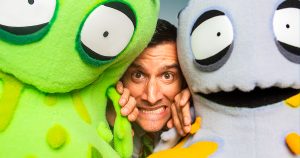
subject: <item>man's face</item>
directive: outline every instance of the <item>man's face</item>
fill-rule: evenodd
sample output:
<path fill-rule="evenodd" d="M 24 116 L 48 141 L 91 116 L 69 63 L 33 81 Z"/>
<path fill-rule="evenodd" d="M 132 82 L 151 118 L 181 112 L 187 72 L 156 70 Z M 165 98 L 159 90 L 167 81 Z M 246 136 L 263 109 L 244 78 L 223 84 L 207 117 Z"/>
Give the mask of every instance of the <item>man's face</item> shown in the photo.
<path fill-rule="evenodd" d="M 182 76 L 179 67 L 176 51 L 176 46 L 175 42 L 169 42 L 165 43 L 159 44 L 153 47 L 146 48 L 143 52 L 133 63 L 128 69 L 123 78 L 124 86 L 129 89 L 131 95 L 136 99 L 137 103 L 137 107 L 139 110 L 139 114 L 137 120 L 137 122 L 141 128 L 142 128 L 147 132 L 155 132 L 160 130 L 164 127 L 171 116 L 171 112 L 170 107 L 173 102 L 175 95 L 181 91 L 182 83 Z"/>

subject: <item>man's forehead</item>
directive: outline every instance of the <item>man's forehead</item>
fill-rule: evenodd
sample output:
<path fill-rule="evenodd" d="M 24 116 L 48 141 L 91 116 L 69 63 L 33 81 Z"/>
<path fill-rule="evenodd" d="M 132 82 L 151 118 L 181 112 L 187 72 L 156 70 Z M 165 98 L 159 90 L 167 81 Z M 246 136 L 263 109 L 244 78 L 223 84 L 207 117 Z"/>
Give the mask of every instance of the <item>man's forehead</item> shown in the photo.
<path fill-rule="evenodd" d="M 180 68 L 178 62 L 177 62 L 173 61 L 175 62 L 169 62 L 161 63 L 156 65 L 155 64 L 153 68 L 166 69 L 170 69 L 175 68 L 173 69 L 178 69 Z M 141 63 L 137 61 L 136 61 L 132 63 L 130 67 L 130 68 L 145 69 L 149 66 L 145 63 Z"/>
<path fill-rule="evenodd" d="M 177 52 L 176 45 L 175 43 L 167 42 L 169 43 L 164 43 L 151 47 L 146 48 L 137 59 L 138 60 L 144 60 L 142 59 L 149 60 L 162 60 L 166 59 L 173 60 L 177 60 Z"/>
<path fill-rule="evenodd" d="M 164 69 L 176 68 L 179 69 L 178 59 L 177 57 L 176 44 L 174 43 L 163 43 L 153 47 L 149 47 L 145 49 L 141 55 L 136 59 L 130 67 L 132 68 L 147 69 L 147 70 L 159 69 L 159 70 Z"/>

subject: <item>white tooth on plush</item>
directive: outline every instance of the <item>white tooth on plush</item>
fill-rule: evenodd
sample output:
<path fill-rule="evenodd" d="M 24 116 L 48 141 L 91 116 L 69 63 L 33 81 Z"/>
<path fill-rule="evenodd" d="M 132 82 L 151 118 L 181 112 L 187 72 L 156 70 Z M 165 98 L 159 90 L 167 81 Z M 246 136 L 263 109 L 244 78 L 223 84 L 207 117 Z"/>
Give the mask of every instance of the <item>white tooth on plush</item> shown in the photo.
<path fill-rule="evenodd" d="M 147 110 L 143 109 L 142 112 L 148 114 L 156 114 L 160 113 L 164 111 L 164 107 L 160 107 L 160 108 L 153 110 Z"/>

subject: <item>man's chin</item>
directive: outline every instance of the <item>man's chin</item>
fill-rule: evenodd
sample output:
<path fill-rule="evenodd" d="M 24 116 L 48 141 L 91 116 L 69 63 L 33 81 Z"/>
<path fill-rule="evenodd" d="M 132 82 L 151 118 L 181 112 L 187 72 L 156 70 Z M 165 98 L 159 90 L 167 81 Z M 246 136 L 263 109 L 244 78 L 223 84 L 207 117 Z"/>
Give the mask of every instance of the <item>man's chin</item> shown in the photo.
<path fill-rule="evenodd" d="M 138 125 L 146 132 L 148 133 L 152 133 L 157 132 L 163 129 L 166 123 L 159 123 L 156 121 L 137 121 Z"/>
<path fill-rule="evenodd" d="M 163 129 L 163 127 L 155 128 L 157 127 L 151 128 L 144 127 L 146 128 L 142 127 L 145 132 L 149 133 L 153 133 L 158 132 Z"/>

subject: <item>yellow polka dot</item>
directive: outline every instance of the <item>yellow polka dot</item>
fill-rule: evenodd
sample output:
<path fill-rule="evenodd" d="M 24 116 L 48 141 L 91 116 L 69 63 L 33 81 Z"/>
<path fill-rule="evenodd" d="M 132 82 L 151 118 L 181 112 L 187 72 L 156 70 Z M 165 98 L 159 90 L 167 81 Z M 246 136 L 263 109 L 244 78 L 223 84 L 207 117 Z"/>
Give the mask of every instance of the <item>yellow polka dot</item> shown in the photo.
<path fill-rule="evenodd" d="M 78 91 L 74 91 L 76 92 L 72 93 L 72 97 L 75 109 L 81 118 L 87 123 L 91 124 L 91 117 L 89 115 L 88 110 L 87 110 L 81 97 L 79 92 Z"/>
<path fill-rule="evenodd" d="M 295 108 L 300 107 L 300 93 L 286 100 L 285 103 L 290 106 Z"/>
<path fill-rule="evenodd" d="M 12 119 L 18 104 L 20 95 L 23 88 L 23 84 L 17 80 L 13 77 L 5 74 L 0 71 L 0 77 L 3 81 L 3 87 L 2 94 L 0 97 L 0 132 L 2 132 L 7 128 L 10 123 Z"/>
<path fill-rule="evenodd" d="M 54 149 L 57 149 L 61 147 L 66 143 L 68 136 L 67 132 L 66 131 L 62 126 L 58 125 L 55 125 L 49 129 L 47 135 L 47 142 L 50 147 Z"/>
<path fill-rule="evenodd" d="M 300 155 L 300 136 L 296 133 L 291 133 L 289 134 L 288 134 L 286 138 L 286 142 L 291 151 L 296 155 Z"/>

